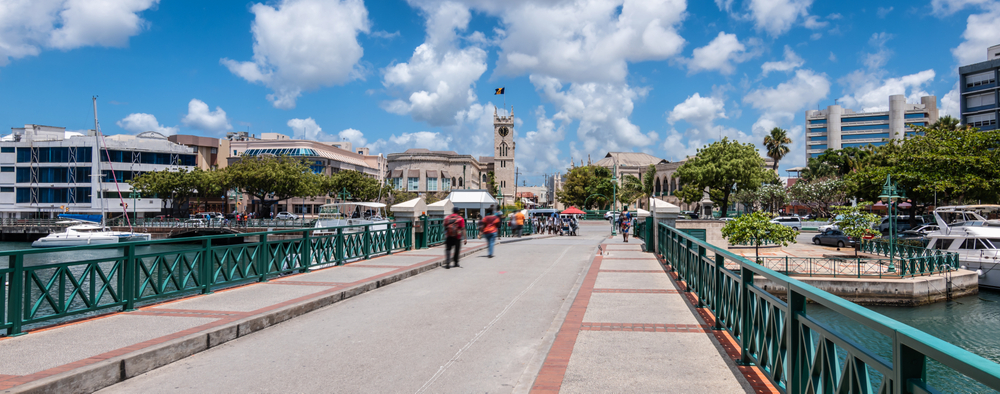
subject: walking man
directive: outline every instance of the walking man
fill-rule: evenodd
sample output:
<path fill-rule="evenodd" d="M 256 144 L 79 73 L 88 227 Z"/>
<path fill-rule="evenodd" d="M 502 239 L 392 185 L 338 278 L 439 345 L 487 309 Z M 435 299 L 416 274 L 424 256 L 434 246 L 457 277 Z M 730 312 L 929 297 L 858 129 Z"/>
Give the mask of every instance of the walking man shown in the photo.
<path fill-rule="evenodd" d="M 494 215 L 492 209 L 488 209 L 486 212 L 486 216 L 480 221 L 479 226 L 482 237 L 486 239 L 488 244 L 488 257 L 491 258 L 494 256 L 494 246 L 500 224 L 501 219 Z"/>
<path fill-rule="evenodd" d="M 452 214 L 446 217 L 444 222 L 446 235 L 445 244 L 445 253 L 444 268 L 449 270 L 450 266 L 449 258 L 451 254 L 451 249 L 454 248 L 453 261 L 456 268 L 460 267 L 459 264 L 460 251 L 464 236 L 465 228 L 465 221 L 463 217 L 459 215 L 460 209 L 454 206 Z"/>
<path fill-rule="evenodd" d="M 515 236 L 519 238 L 523 235 L 523 227 L 525 219 L 525 216 L 522 211 L 518 211 L 518 212 L 514 214 L 514 222 L 513 231 Z"/>

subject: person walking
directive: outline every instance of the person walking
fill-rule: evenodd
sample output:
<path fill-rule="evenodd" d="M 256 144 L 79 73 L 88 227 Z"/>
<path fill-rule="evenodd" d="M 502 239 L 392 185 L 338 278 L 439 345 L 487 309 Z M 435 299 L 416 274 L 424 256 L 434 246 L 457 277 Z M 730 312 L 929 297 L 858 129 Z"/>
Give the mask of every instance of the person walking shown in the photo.
<path fill-rule="evenodd" d="M 523 235 L 523 227 L 525 219 L 525 216 L 522 211 L 518 211 L 513 215 L 513 219 L 514 223 L 513 230 L 514 235 L 519 238 Z"/>
<path fill-rule="evenodd" d="M 455 268 L 460 268 L 459 261 L 461 245 L 468 242 L 463 240 L 465 229 L 465 220 L 459 213 L 461 209 L 454 207 L 451 214 L 445 218 L 444 222 L 446 235 L 445 244 L 445 253 L 444 268 L 449 270 L 450 266 L 449 258 L 451 254 L 451 250 L 454 249 L 453 259 Z"/>
<path fill-rule="evenodd" d="M 501 224 L 501 219 L 493 214 L 493 209 L 488 209 L 485 217 L 483 217 L 479 224 L 482 237 L 487 240 L 488 246 L 488 257 L 490 258 L 494 257 L 494 247 L 498 231 Z"/>
<path fill-rule="evenodd" d="M 623 242 L 628 243 L 628 235 L 630 220 L 630 215 L 624 212 L 622 212 L 619 217 L 620 231 L 623 236 Z"/>

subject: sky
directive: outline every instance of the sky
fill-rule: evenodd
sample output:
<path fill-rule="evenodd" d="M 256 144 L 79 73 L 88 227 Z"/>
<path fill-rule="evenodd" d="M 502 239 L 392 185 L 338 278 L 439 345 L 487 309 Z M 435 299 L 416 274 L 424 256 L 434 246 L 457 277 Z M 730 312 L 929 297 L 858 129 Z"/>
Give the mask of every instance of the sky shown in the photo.
<path fill-rule="evenodd" d="M 229 131 L 273 132 L 322 141 L 346 140 L 385 154 L 416 147 L 492 156 L 493 111 L 514 111 L 517 165 L 529 184 L 589 158 L 596 162 L 609 151 L 641 151 L 674 162 L 723 137 L 762 146 L 763 138 L 774 126 L 789 130 L 791 153 L 779 163 L 782 170 L 804 164 L 804 111 L 839 104 L 858 111 L 886 110 L 890 94 L 903 94 L 913 104 L 926 95 L 936 95 L 943 114 L 958 115 L 957 67 L 985 60 L 987 47 L 1000 44 L 1000 0 L 834 1 L 790 0 L 378 0 L 282 0 L 266 2 L 161 0 L 0 0 L 0 119 L 4 128 L 38 124 L 84 130 L 93 128 L 92 96 L 97 96 L 101 130 L 107 134 L 136 133 L 149 130 L 223 138 Z M 504 86 L 506 95 L 493 94 Z"/>

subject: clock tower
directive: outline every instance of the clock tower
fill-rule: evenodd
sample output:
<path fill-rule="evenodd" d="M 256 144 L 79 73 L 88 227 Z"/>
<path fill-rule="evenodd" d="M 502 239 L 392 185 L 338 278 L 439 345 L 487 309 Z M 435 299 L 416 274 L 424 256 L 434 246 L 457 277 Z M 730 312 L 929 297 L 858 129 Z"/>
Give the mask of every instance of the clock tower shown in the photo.
<path fill-rule="evenodd" d="M 502 204 L 511 205 L 515 203 L 516 174 L 515 159 L 514 124 L 513 109 L 509 116 L 499 116 L 495 106 L 494 117 L 494 175 L 496 184 L 499 190 L 503 195 L 503 199 Z"/>

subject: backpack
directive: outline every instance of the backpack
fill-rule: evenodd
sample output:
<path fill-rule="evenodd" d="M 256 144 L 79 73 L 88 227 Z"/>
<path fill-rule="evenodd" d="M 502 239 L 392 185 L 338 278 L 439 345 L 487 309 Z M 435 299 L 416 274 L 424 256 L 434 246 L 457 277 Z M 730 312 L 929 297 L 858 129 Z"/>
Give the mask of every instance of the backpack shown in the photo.
<path fill-rule="evenodd" d="M 445 229 L 447 237 L 456 238 L 461 238 L 465 230 L 460 216 L 456 215 L 451 215 L 446 218 L 445 223 Z"/>

